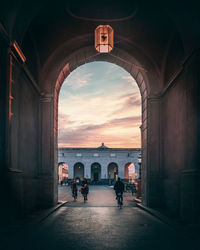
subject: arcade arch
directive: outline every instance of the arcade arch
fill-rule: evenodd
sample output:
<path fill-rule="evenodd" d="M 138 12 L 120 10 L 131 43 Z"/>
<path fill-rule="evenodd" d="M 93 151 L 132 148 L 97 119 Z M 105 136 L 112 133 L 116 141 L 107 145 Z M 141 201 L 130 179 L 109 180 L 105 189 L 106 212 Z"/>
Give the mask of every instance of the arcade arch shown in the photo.
<path fill-rule="evenodd" d="M 74 178 L 79 180 L 80 182 L 80 179 L 84 177 L 84 164 L 80 162 L 78 162 L 74 164 Z"/>
<path fill-rule="evenodd" d="M 101 165 L 98 163 L 96 162 L 92 164 L 91 167 L 91 182 L 94 183 L 99 183 L 97 182 L 101 181 Z"/>
<path fill-rule="evenodd" d="M 128 162 L 130 163 L 125 164 L 124 169 L 124 179 L 126 182 L 130 182 L 128 181 L 133 182 L 135 180 L 136 176 L 135 170 L 135 166 L 133 162 Z"/>
<path fill-rule="evenodd" d="M 20 169 L 24 179 L 32 177 L 34 186 L 36 174 L 38 178 L 39 196 L 34 189 L 30 190 L 27 200 L 39 197 L 37 202 L 52 205 L 57 203 L 57 196 L 56 192 L 57 180 L 57 103 L 60 87 L 64 78 L 77 67 L 81 64 L 95 60 L 110 61 L 123 67 L 135 78 L 141 90 L 142 102 L 142 167 L 143 203 L 148 206 L 160 207 L 164 204 L 167 208 L 176 214 L 193 214 L 186 204 L 188 192 L 194 193 L 194 205 L 199 189 L 194 184 L 199 173 L 196 154 L 198 147 L 198 118 L 195 112 L 198 105 L 198 68 L 199 54 L 197 48 L 198 31 L 198 23 L 195 18 L 189 17 L 189 22 L 193 32 L 192 36 L 188 35 L 188 26 L 185 20 L 185 16 L 173 5 L 162 7 L 157 3 L 139 4 L 139 13 L 136 17 L 136 22 L 129 20 L 112 24 L 116 27 L 116 39 L 117 43 L 111 55 L 97 55 L 92 45 L 93 37 L 91 30 L 96 27 L 97 21 L 81 23 L 69 16 L 63 11 L 55 16 L 55 5 L 36 11 L 38 8 L 29 8 L 29 12 L 25 11 L 26 5 L 12 6 L 14 12 L 6 8 L 4 22 L 6 28 L 10 27 L 6 35 L 6 46 L 4 44 L 2 61 L 6 68 L 2 72 L 2 82 L 6 82 L 1 95 L 4 103 L 1 110 L 7 110 L 10 103 L 7 86 L 11 86 L 12 79 L 15 83 L 12 92 L 16 104 L 12 106 L 20 108 L 15 110 L 12 119 L 12 128 L 10 124 L 10 112 L 2 111 L 2 120 L 6 119 L 2 135 L 2 148 L 1 152 L 4 165 L 11 169 Z M 6 65 L 8 66 L 8 47 L 12 37 L 17 40 L 27 58 L 27 63 L 18 67 L 17 63 L 11 61 L 15 74 L 8 85 Z M 181 37 L 180 41 L 183 45 L 184 51 L 180 50 L 180 44 L 175 37 L 180 33 Z M 144 72 L 135 67 L 134 64 L 144 67 L 148 72 Z M 9 172 L 9 180 L 15 179 L 16 173 Z M 29 181 L 23 181 L 25 191 L 30 186 Z M 30 164 L 29 167 L 24 159 L 24 152 L 27 152 L 27 159 Z M 191 7 L 189 11 L 196 16 L 195 8 Z M 27 18 L 23 19 L 21 13 L 27 13 Z M 187 142 L 189 138 L 194 138 L 189 145 Z M 18 197 L 25 197 L 23 190 Z M 27 121 L 31 122 L 33 126 L 27 126 Z M 150 39 L 146 39 L 150 32 L 152 34 Z M 24 198 L 22 204 L 29 204 Z M 189 156 L 185 156 L 185 152 L 191 152 Z M 13 22 L 13 13 L 17 22 Z M 186 118 L 191 114 L 189 122 Z M 173 187 L 174 195 L 170 194 Z M 50 28 L 53 24 L 54 32 Z M 192 80 L 188 86 L 188 79 Z M 30 135 L 34 136 L 27 141 Z M 140 29 L 142 24 L 145 29 Z M 4 151 L 5 141 L 7 146 Z M 109 17 L 106 17 L 109 25 Z M 182 5 L 183 10 L 187 8 Z M 173 122 L 176 116 L 176 123 Z M 44 178 L 45 174 L 49 178 Z"/>
<path fill-rule="evenodd" d="M 38 174 L 42 176 L 43 172 L 48 172 L 48 175 L 53 177 L 48 184 L 52 186 L 51 190 L 56 190 L 57 182 L 57 171 L 55 171 L 57 163 L 57 133 L 58 127 L 57 123 L 58 117 L 58 99 L 60 88 L 65 78 L 76 68 L 83 64 L 94 61 L 105 61 L 117 64 L 129 72 L 131 76 L 135 79 L 139 87 L 142 99 L 142 124 L 141 128 L 142 146 L 142 160 L 143 196 L 144 204 L 149 205 L 149 200 L 156 201 L 158 193 L 147 193 L 148 186 L 152 184 L 154 187 L 156 182 L 146 176 L 150 176 L 147 172 L 151 170 L 155 166 L 159 165 L 159 132 L 159 119 L 154 118 L 159 116 L 160 98 L 159 94 L 162 89 L 162 78 L 160 74 L 160 69 L 154 58 L 135 42 L 119 32 L 116 32 L 115 37 L 116 41 L 120 41 L 115 47 L 113 51 L 109 54 L 97 54 L 92 44 L 93 33 L 87 31 L 83 31 L 81 35 L 77 33 L 74 37 L 69 37 L 61 42 L 53 46 L 52 50 L 47 53 L 38 72 L 37 78 L 39 87 L 37 89 L 40 95 L 40 101 L 39 108 L 40 112 L 39 123 L 41 128 L 39 142 L 41 146 L 39 164 L 41 166 Z M 53 205 L 57 202 L 57 192 L 51 194 L 51 201 Z M 147 147 L 147 139 L 149 144 L 154 143 L 153 155 Z M 156 172 L 152 170 L 155 178 L 159 178 L 159 167 Z M 153 199 L 149 199 L 150 195 L 152 194 Z M 47 185 L 43 181 L 41 185 Z M 38 84 L 33 81 L 34 86 Z M 148 161 L 148 170 L 147 167 L 147 159 Z M 156 187 L 152 189 L 157 190 Z"/>
<path fill-rule="evenodd" d="M 109 183 L 112 184 L 116 179 L 118 175 L 118 165 L 114 162 L 112 162 L 108 164 L 108 175 Z"/>
<path fill-rule="evenodd" d="M 135 80 L 139 88 L 141 96 L 141 111 L 142 115 L 141 134 L 141 143 L 143 163 L 143 173 L 142 177 L 145 182 L 142 182 L 143 188 L 143 197 L 146 197 L 146 191 L 147 179 L 146 175 L 147 171 L 145 171 L 146 167 L 147 157 L 147 135 L 148 119 L 147 112 L 148 114 L 147 105 L 147 99 L 154 87 L 152 84 L 150 89 L 149 85 L 149 81 L 157 82 L 157 70 L 153 69 L 153 65 L 148 60 L 144 59 L 145 61 L 144 65 L 145 65 L 150 69 L 154 70 L 155 73 L 152 80 L 150 76 L 148 77 L 141 64 L 133 57 L 124 50 L 117 48 L 113 51 L 113 55 L 107 54 L 96 54 L 93 47 L 85 47 L 71 54 L 67 58 L 65 57 L 60 63 L 60 69 L 58 69 L 58 65 L 54 65 L 57 69 L 58 75 L 57 79 L 55 79 L 55 70 L 53 76 L 50 77 L 56 80 L 53 88 L 54 108 L 54 129 L 54 139 L 57 143 L 58 125 L 58 98 L 61 87 L 65 79 L 73 70 L 85 63 L 88 63 L 94 61 L 104 61 L 108 62 L 113 63 L 125 69 Z M 53 66 L 50 58 L 51 65 L 48 66 L 52 67 Z M 156 99 L 154 101 L 158 102 Z M 54 156 L 57 157 L 57 155 Z"/>
<path fill-rule="evenodd" d="M 68 168 L 69 168 L 67 164 L 64 162 L 59 162 L 58 165 L 58 183 L 60 184 L 64 183 L 65 184 L 67 183 L 68 175 Z"/>

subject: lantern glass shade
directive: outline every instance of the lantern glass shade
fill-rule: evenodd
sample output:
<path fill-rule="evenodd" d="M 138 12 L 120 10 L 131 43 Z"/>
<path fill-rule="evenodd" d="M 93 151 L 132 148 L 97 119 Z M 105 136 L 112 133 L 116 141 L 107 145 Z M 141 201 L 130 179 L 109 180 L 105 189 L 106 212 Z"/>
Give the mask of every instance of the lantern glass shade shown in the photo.
<path fill-rule="evenodd" d="M 114 43 L 114 31 L 110 25 L 99 25 L 95 30 L 95 48 L 98 52 L 103 53 L 108 53 L 113 49 Z"/>

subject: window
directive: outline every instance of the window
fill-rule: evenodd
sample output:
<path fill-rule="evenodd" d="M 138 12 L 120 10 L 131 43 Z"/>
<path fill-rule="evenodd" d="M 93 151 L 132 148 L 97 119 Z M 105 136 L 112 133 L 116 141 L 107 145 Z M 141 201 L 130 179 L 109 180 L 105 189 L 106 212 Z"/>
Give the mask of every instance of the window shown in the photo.
<path fill-rule="evenodd" d="M 116 157 L 116 154 L 112 153 L 111 152 L 110 157 Z"/>

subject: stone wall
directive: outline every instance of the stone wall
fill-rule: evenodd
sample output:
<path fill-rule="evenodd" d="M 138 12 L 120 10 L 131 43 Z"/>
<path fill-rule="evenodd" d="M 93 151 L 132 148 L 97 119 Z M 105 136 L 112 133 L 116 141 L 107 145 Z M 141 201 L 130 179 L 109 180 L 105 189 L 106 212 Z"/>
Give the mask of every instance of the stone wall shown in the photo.
<path fill-rule="evenodd" d="M 199 54 L 193 54 L 183 66 L 182 70 L 175 80 L 172 82 L 172 86 L 165 92 L 162 101 L 162 114 L 161 118 L 162 126 L 162 188 L 163 193 L 162 198 L 163 206 L 173 215 L 189 220 L 193 218 L 198 214 L 199 206 L 199 158 L 198 154 L 199 148 L 199 141 L 198 137 L 199 111 L 197 107 L 199 107 L 199 101 L 198 97 L 199 93 L 199 70 L 197 66 L 199 63 Z"/>
<path fill-rule="evenodd" d="M 9 139 L 8 137 L 9 145 L 9 184 L 12 190 L 12 197 L 13 201 L 20 209 L 18 210 L 24 211 L 33 209 L 37 205 L 38 185 L 38 169 L 39 159 L 38 155 L 39 137 L 39 95 L 33 86 L 30 80 L 24 70 L 22 65 L 12 56 L 12 64 L 10 68 L 12 67 L 12 72 L 9 77 L 12 77 L 11 92 L 12 99 L 11 100 L 11 111 L 9 131 Z"/>

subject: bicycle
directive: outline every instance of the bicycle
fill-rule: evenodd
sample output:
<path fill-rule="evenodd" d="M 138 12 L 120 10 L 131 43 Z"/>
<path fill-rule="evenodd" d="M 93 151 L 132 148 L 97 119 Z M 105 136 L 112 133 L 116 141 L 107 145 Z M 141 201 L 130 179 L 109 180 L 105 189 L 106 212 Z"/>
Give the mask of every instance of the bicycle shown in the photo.
<path fill-rule="evenodd" d="M 123 204 L 122 199 L 122 193 L 117 193 L 117 200 L 118 206 L 121 210 Z"/>
<path fill-rule="evenodd" d="M 87 198 L 87 194 L 85 193 L 83 195 L 82 193 L 84 200 L 84 204 L 86 202 Z"/>
<path fill-rule="evenodd" d="M 84 204 L 86 202 L 88 193 L 89 191 L 88 185 L 86 184 L 84 184 L 79 191 L 80 191 L 83 196 L 84 200 Z"/>

